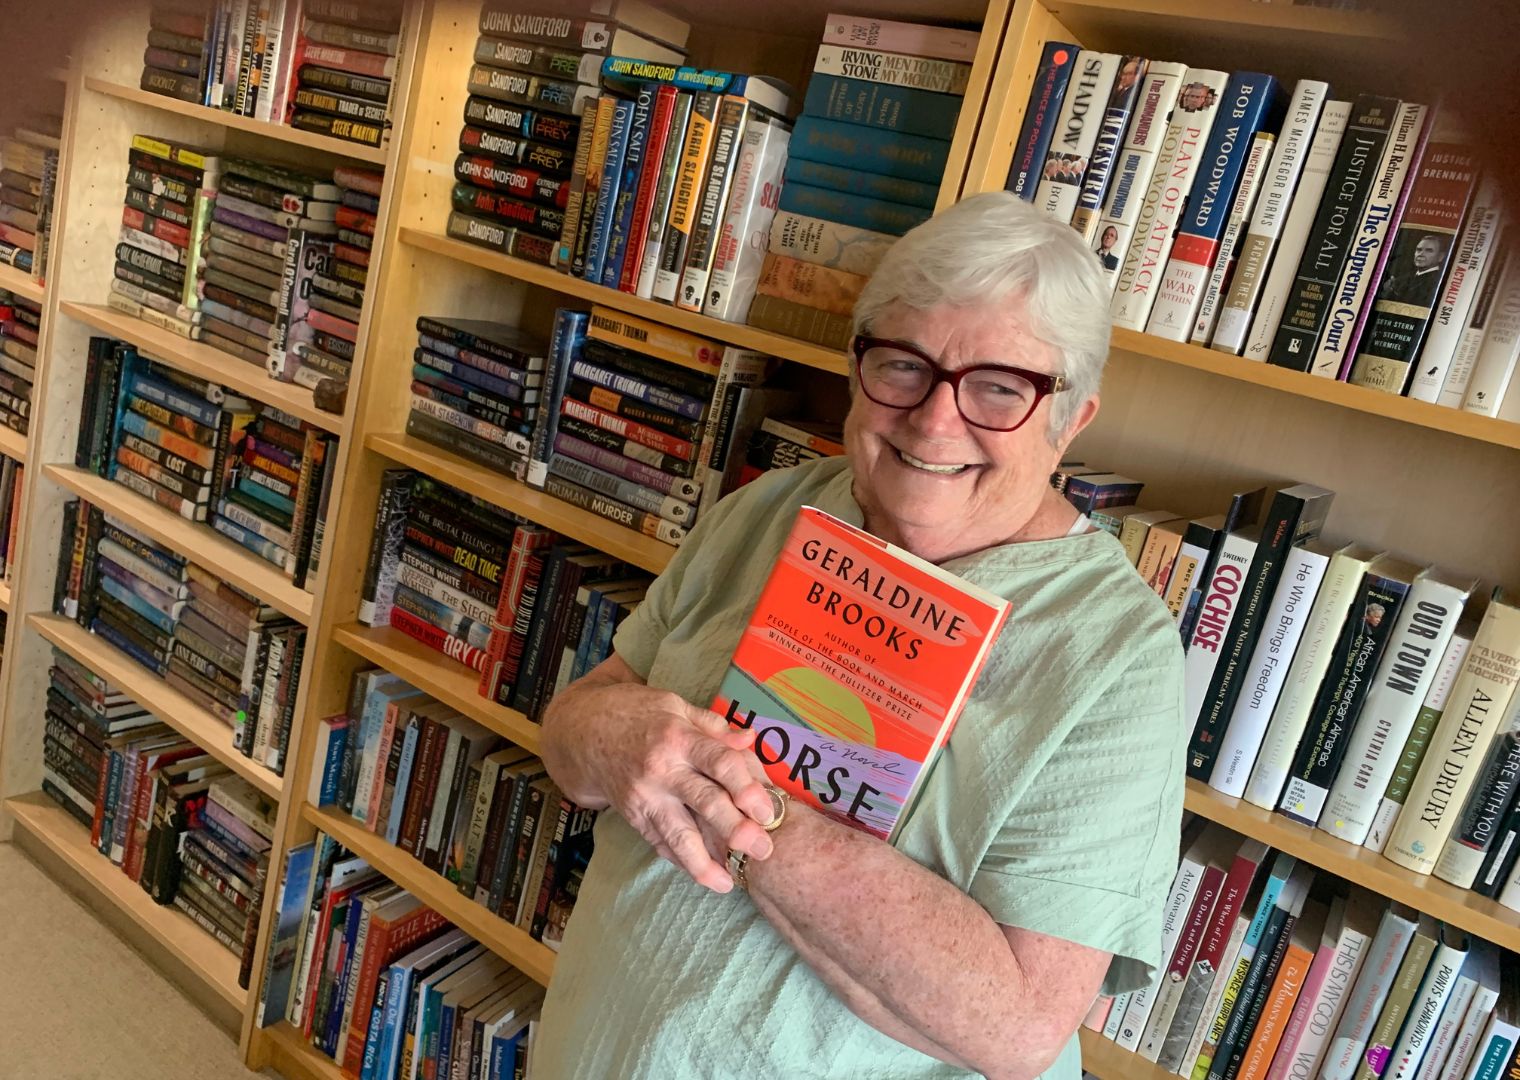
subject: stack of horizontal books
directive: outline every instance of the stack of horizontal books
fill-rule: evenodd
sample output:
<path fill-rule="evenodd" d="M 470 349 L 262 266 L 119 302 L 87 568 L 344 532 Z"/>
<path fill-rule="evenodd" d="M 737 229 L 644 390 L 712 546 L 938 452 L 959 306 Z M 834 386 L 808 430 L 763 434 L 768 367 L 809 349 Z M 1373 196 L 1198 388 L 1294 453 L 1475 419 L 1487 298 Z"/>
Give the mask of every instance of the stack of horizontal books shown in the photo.
<path fill-rule="evenodd" d="M 0 261 L 41 277 L 46 265 L 46 254 L 50 233 L 58 164 L 60 123 L 56 120 L 40 120 L 16 127 L 10 137 L 0 141 Z"/>
<path fill-rule="evenodd" d="M 375 147 L 387 146 L 390 135 L 389 109 L 401 43 L 401 10 L 399 5 L 358 3 L 347 0 L 317 0 L 300 4 L 286 0 L 287 18 L 299 11 L 301 19 L 284 86 L 290 126 Z"/>
<path fill-rule="evenodd" d="M 39 304 L 0 290 L 0 423 L 23 436 L 27 434 L 42 314 Z"/>

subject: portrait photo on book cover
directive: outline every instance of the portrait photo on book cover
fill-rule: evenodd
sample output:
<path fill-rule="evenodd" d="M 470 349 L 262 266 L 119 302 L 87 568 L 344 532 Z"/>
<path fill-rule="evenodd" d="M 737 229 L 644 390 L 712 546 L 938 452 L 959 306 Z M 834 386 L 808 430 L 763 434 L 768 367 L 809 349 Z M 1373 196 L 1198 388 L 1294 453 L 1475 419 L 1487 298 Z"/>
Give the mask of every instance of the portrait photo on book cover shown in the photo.
<path fill-rule="evenodd" d="M 1074 185 L 1080 184 L 1086 171 L 1088 160 L 1086 156 L 1067 153 L 1053 153 L 1048 156 L 1043 173 L 1045 179 L 1058 183 Z"/>
<path fill-rule="evenodd" d="M 1110 271 L 1118 269 L 1120 264 L 1120 256 L 1113 250 L 1118 240 L 1118 228 L 1113 225 L 1106 225 L 1099 234 L 1097 245 L 1094 249 L 1103 268 Z"/>
<path fill-rule="evenodd" d="M 1432 305 L 1440 287 L 1447 255 L 1452 239 L 1449 235 L 1433 232 L 1411 234 L 1406 230 L 1399 238 L 1388 273 L 1378 294 L 1378 300 L 1429 309 Z"/>
<path fill-rule="evenodd" d="M 1179 93 L 1177 107 L 1185 112 L 1197 112 L 1211 107 L 1217 102 L 1217 91 L 1203 82 L 1191 82 L 1183 85 Z"/>

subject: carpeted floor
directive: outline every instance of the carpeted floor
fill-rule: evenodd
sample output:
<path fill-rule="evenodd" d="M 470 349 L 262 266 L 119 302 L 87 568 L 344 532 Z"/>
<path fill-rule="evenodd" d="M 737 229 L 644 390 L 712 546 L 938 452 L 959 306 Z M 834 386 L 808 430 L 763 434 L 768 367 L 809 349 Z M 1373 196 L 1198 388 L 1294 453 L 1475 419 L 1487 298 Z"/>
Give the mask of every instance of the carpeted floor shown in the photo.
<path fill-rule="evenodd" d="M 0 1080 L 249 1080 L 257 1076 L 241 1067 L 235 1041 L 205 1016 L 155 970 L 11 844 L 0 844 Z"/>

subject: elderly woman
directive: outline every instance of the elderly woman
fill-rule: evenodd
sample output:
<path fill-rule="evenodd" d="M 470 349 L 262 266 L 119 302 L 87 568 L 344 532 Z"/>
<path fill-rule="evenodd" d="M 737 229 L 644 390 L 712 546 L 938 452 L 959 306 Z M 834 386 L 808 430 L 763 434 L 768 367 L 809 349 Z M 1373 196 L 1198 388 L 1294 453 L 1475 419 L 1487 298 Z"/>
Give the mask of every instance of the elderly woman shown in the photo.
<path fill-rule="evenodd" d="M 535 1072 L 551 1079 L 645 1077 L 1079 1077 L 1078 1025 L 1096 998 L 1145 986 L 1160 961 L 1161 911 L 1178 855 L 1184 744 L 1181 650 L 1172 620 L 1109 534 L 1094 530 L 1047 482 L 1068 444 L 1093 418 L 1108 338 L 1107 297 L 1095 258 L 1074 231 L 1003 192 L 970 198 L 909 233 L 891 249 L 856 304 L 852 407 L 845 426 L 849 455 L 766 474 L 705 517 L 616 637 L 613 657 L 558 696 L 544 719 L 544 762 L 567 796 L 604 812 L 596 825 L 596 849 L 563 944 L 534 1051 Z M 951 738 L 894 845 L 768 792 L 746 734 L 706 709 L 800 505 L 821 507 L 1011 600 L 1014 608 Z M 743 862 L 746 893 L 725 867 Z"/>

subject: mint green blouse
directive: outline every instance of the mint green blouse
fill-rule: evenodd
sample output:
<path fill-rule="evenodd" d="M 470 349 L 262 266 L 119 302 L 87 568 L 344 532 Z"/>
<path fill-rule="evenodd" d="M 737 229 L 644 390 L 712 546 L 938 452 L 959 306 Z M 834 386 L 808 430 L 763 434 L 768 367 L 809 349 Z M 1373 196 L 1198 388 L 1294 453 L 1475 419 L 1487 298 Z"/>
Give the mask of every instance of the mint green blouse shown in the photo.
<path fill-rule="evenodd" d="M 1145 986 L 1159 964 L 1162 906 L 1176 867 L 1184 781 L 1183 656 L 1172 619 L 1107 532 L 1007 545 L 947 562 L 946 568 L 1013 601 L 1012 615 L 896 846 L 969 894 L 997 921 L 1112 952 L 1103 992 L 1112 995 Z M 564 939 L 533 1050 L 534 1073 L 549 1080 L 592 1078 L 803 1077 L 922 1078 L 967 1075 L 879 1033 L 849 1011 L 741 892 L 714 895 L 659 858 L 621 817 L 609 811 L 595 825 L 595 851 Z M 721 503 L 700 523 L 614 640 L 617 653 L 652 685 L 674 690 L 695 704 L 709 705 L 798 506 L 806 503 L 860 525 L 847 459 L 831 458 L 768 474 Z M 1046 1079 L 1075 1080 L 1081 1075 L 1075 1035 Z"/>

